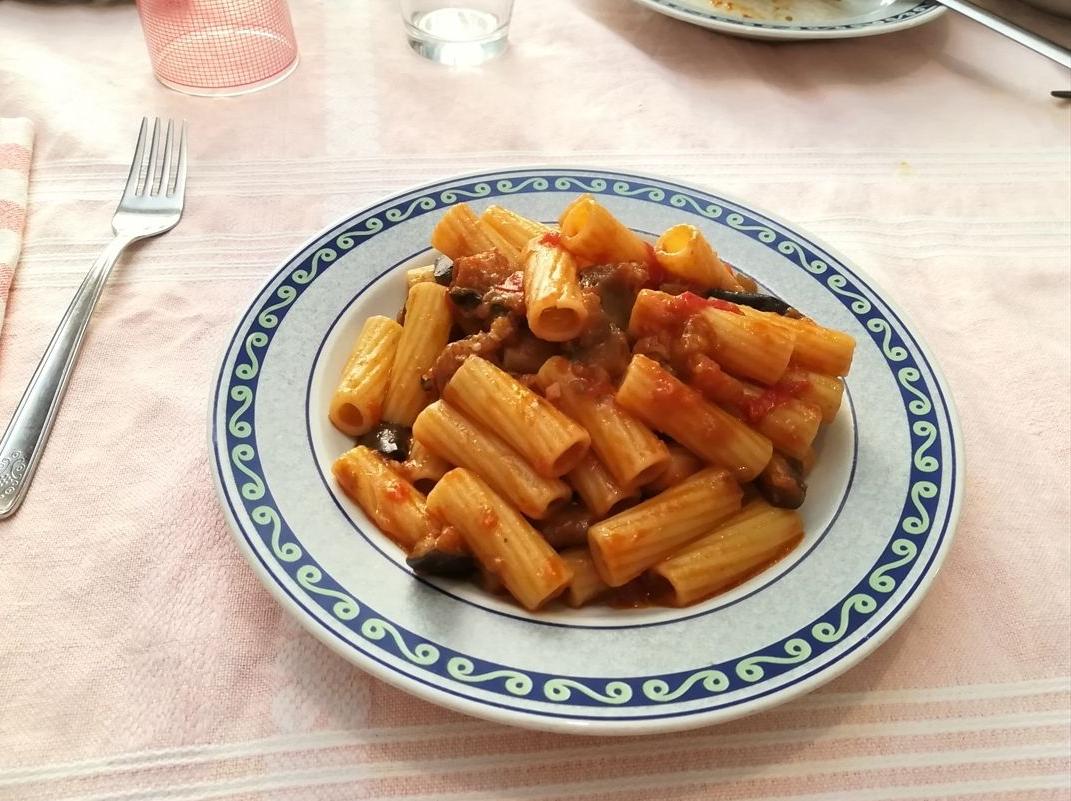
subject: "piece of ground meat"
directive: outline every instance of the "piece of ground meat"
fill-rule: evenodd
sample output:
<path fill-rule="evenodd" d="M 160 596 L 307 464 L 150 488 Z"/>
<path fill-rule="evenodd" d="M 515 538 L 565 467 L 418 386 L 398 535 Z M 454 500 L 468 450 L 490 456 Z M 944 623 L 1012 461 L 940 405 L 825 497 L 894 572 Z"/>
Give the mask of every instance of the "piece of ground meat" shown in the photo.
<path fill-rule="evenodd" d="M 476 355 L 500 365 L 503 346 L 516 335 L 516 322 L 506 315 L 492 320 L 487 331 L 479 331 L 466 337 L 447 344 L 429 371 L 422 376 L 422 382 L 426 389 L 434 391 L 437 396 L 441 396 L 443 389 L 455 372 L 470 355 Z"/>
<path fill-rule="evenodd" d="M 512 373 L 537 373 L 547 359 L 558 354 L 560 349 L 557 344 L 537 338 L 529 331 L 525 330 L 517 335 L 510 344 L 504 347 L 502 355 L 502 365 L 505 370 Z"/>
<path fill-rule="evenodd" d="M 451 287 L 474 289 L 481 297 L 497 284 L 503 283 L 516 271 L 509 261 L 496 250 L 490 250 L 470 256 L 461 257 L 455 260 L 454 264 Z"/>
<path fill-rule="evenodd" d="M 637 294 L 649 281 L 649 275 L 646 265 L 639 263 L 617 263 L 591 266 L 582 271 L 578 280 L 582 289 L 593 290 L 599 297 L 603 311 L 609 319 L 622 329 L 626 329 L 633 304 Z"/>

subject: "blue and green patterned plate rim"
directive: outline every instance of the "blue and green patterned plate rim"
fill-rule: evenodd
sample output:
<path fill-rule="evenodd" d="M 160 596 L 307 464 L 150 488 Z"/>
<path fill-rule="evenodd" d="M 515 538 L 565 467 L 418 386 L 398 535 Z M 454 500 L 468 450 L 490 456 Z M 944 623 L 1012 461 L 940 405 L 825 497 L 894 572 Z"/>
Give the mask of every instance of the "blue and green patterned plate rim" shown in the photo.
<path fill-rule="evenodd" d="M 809 39 L 852 38 L 884 34 L 917 26 L 932 21 L 948 10 L 936 0 L 895 0 L 891 3 L 878 3 L 874 12 L 861 16 L 846 16 L 843 21 L 818 24 L 805 24 L 784 20 L 763 21 L 717 12 L 713 4 L 686 0 L 633 0 L 638 3 L 668 16 L 735 36 L 765 39 Z"/>
<path fill-rule="evenodd" d="M 597 169 L 538 167 L 464 175 L 412 189 L 348 216 L 311 239 L 283 263 L 243 312 L 224 354 L 211 400 L 209 432 L 217 490 L 238 544 L 266 587 L 309 631 L 338 653 L 374 675 L 427 700 L 493 721 L 541 729 L 593 734 L 641 734 L 703 726 L 757 712 L 819 687 L 868 655 L 910 615 L 933 580 L 948 550 L 959 513 L 963 484 L 962 440 L 949 388 L 914 329 L 863 273 L 816 239 L 747 204 L 669 180 Z M 395 309 L 404 297 L 404 268 L 429 251 L 426 243 L 439 213 L 462 199 L 477 207 L 496 201 L 547 219 L 579 192 L 591 192 L 639 231 L 653 231 L 680 220 L 699 225 L 723 253 L 745 254 L 756 278 L 793 302 L 804 296 L 857 335 L 858 348 L 845 407 L 831 429 L 844 429 L 827 461 L 844 468 L 828 508 L 805 552 L 771 579 L 741 588 L 731 600 L 690 609 L 652 612 L 631 625 L 601 625 L 601 621 L 494 609 L 456 589 L 417 581 L 377 531 L 325 478 L 331 459 L 344 447 L 315 432 L 323 413 L 312 400 L 318 386 L 335 378 L 324 365 L 335 328 L 384 311 L 360 305 L 379 291 Z"/>

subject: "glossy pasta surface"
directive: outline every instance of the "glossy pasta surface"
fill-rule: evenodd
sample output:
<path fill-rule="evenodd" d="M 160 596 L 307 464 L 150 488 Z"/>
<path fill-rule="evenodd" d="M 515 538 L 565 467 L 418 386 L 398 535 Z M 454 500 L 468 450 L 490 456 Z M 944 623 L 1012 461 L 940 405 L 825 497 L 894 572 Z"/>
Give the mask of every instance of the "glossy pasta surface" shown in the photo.
<path fill-rule="evenodd" d="M 854 351 L 853 338 L 810 319 L 786 303 L 755 291 L 755 282 L 719 257 L 715 245 L 692 225 L 676 224 L 651 243 L 588 194 L 569 201 L 557 222 L 531 220 L 498 205 L 477 212 L 461 203 L 442 214 L 429 241 L 444 255 L 407 273 L 408 298 L 397 322 L 377 316 L 366 321 L 323 414 L 355 443 L 332 466 L 337 485 L 404 552 L 414 572 L 467 577 L 482 588 L 494 587 L 529 611 L 603 604 L 618 608 L 654 604 L 682 606 L 700 602 L 760 573 L 792 551 L 805 536 L 799 514 L 820 428 L 836 418 Z"/>

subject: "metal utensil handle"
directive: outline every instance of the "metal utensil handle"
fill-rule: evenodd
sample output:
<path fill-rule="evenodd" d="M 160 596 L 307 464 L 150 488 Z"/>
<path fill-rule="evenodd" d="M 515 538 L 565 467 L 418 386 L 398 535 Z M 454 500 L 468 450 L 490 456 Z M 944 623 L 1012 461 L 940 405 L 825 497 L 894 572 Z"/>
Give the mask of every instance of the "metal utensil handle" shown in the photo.
<path fill-rule="evenodd" d="M 1071 51 L 1051 41 L 981 8 L 966 0 L 938 0 L 944 5 L 1045 56 L 1071 70 Z"/>
<path fill-rule="evenodd" d="M 107 246 L 95 262 L 77 291 L 38 365 L 0 442 L 0 519 L 7 517 L 17 509 L 24 496 L 43 450 L 83 341 L 86 330 L 109 273 L 123 251 L 133 241 L 128 237 L 116 237 Z"/>

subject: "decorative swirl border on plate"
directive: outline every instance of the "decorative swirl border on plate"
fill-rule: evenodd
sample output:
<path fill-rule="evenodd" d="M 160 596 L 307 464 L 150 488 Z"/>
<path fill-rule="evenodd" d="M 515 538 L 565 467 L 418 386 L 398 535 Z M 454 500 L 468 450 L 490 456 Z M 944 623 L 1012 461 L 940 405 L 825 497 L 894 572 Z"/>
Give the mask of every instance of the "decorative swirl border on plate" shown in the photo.
<path fill-rule="evenodd" d="M 406 199 L 351 222 L 352 226 L 296 265 L 253 315 L 254 324 L 238 346 L 227 392 L 222 430 L 230 457 L 233 479 L 256 531 L 287 572 L 317 604 L 365 642 L 439 678 L 463 684 L 478 684 L 487 692 L 572 706 L 649 706 L 702 699 L 738 690 L 804 665 L 850 635 L 883 605 L 871 592 L 888 598 L 907 574 L 921 549 L 915 542 L 930 534 L 943 471 L 940 443 L 948 437 L 938 421 L 928 383 L 895 329 L 851 281 L 811 247 L 743 208 L 725 215 L 726 204 L 634 179 L 551 172 L 544 175 L 479 181 Z M 550 189 L 565 192 L 581 191 L 635 198 L 688 211 L 743 233 L 785 257 L 833 292 L 871 334 L 901 386 L 912 439 L 911 482 L 898 528 L 913 538 L 893 537 L 880 559 L 847 597 L 818 620 L 786 639 L 731 662 L 667 675 L 611 679 L 547 675 L 475 659 L 419 637 L 378 616 L 346 592 L 307 554 L 276 508 L 263 477 L 256 449 L 254 413 L 257 378 L 273 334 L 302 291 L 344 254 L 365 239 L 400 222 L 461 200 Z"/>
<path fill-rule="evenodd" d="M 716 14 L 680 4 L 671 0 L 651 0 L 656 4 L 679 12 L 695 19 L 711 20 L 747 28 L 767 30 L 813 32 L 857 30 L 898 23 L 935 11 L 939 8 L 938 4 L 927 0 L 897 14 L 879 19 L 841 25 L 818 25 L 810 26 L 763 23 L 732 16 Z"/>

